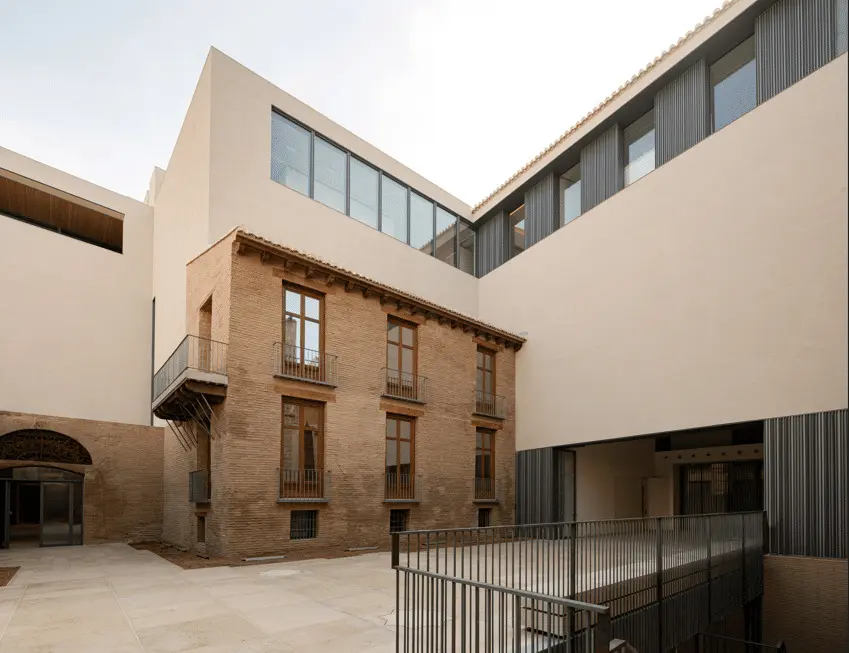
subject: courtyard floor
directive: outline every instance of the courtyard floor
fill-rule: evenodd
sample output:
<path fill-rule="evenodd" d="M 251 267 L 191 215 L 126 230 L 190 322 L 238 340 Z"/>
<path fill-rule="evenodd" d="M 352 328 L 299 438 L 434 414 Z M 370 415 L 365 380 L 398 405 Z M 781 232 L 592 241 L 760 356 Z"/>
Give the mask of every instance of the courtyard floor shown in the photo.
<path fill-rule="evenodd" d="M 0 587 L 0 653 L 244 653 L 345 651 L 371 653 L 394 651 L 395 573 L 391 570 L 389 553 L 375 553 L 336 559 L 319 559 L 239 567 L 218 567 L 184 570 L 151 552 L 120 544 L 0 551 L 0 566 L 21 566 L 7 587 Z"/>

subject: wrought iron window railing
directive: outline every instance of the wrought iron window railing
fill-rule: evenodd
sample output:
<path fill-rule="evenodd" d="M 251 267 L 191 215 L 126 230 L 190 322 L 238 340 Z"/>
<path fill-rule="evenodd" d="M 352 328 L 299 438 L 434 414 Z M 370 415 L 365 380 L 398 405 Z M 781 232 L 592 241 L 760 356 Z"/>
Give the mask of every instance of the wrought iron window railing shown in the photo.
<path fill-rule="evenodd" d="M 332 475 L 330 471 L 316 470 L 285 470 L 280 470 L 279 500 L 285 502 L 321 502 L 328 501 L 330 497 Z"/>
<path fill-rule="evenodd" d="M 159 398 L 178 377 L 185 371 L 189 369 L 218 374 L 227 375 L 227 344 L 193 335 L 187 335 L 156 373 L 153 380 L 153 395 L 154 401 Z"/>
<path fill-rule="evenodd" d="M 274 345 L 274 375 L 283 377 L 336 386 L 338 382 L 338 364 L 336 356 L 320 351 L 283 343 L 277 341 Z"/>
<path fill-rule="evenodd" d="M 384 501 L 413 502 L 419 502 L 421 499 L 421 489 L 422 484 L 420 475 L 400 473 L 384 473 Z"/>
<path fill-rule="evenodd" d="M 506 418 L 506 398 L 502 396 L 475 390 L 475 403 L 474 412 L 480 415 L 502 419 Z"/>
<path fill-rule="evenodd" d="M 384 383 L 383 388 L 383 395 L 388 397 L 423 403 L 427 401 L 427 378 L 422 376 L 387 368 L 383 368 Z"/>

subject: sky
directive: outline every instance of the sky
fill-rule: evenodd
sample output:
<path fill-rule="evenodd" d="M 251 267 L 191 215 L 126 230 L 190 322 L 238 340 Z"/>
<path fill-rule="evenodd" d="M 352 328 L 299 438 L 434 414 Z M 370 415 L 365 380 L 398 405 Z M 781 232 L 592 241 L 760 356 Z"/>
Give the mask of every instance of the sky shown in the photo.
<path fill-rule="evenodd" d="M 165 169 L 210 46 L 214 46 L 469 204 L 477 203 L 717 7 L 721 0 L 561 1 L 441 0 L 0 0 L 0 145 L 120 193 L 142 200 L 154 165 Z"/>

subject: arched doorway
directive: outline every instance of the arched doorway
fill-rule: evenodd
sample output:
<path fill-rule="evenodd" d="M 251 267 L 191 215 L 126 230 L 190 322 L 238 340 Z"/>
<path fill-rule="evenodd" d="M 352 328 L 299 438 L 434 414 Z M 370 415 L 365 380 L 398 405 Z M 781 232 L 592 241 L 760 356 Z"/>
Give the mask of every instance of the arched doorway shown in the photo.
<path fill-rule="evenodd" d="M 90 453 L 77 441 L 58 432 L 37 429 L 18 430 L 0 437 L 0 506 L 4 507 L 4 518 L 0 522 L 0 543 L 4 548 L 23 546 L 55 546 L 83 544 L 83 474 L 69 469 L 64 469 L 51 465 L 92 465 Z"/>

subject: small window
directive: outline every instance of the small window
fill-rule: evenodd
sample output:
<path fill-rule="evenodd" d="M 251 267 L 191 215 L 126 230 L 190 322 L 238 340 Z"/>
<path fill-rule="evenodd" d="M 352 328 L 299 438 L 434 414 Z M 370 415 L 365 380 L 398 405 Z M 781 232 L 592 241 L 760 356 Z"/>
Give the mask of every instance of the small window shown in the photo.
<path fill-rule="evenodd" d="M 655 167 L 655 145 L 654 114 L 653 110 L 642 116 L 624 130 L 625 150 L 625 159 L 624 182 L 626 187 L 651 172 Z"/>
<path fill-rule="evenodd" d="M 477 372 L 476 385 L 478 393 L 482 396 L 487 395 L 491 395 L 495 393 L 495 352 L 482 346 L 478 346 L 477 351 L 476 362 Z"/>
<path fill-rule="evenodd" d="M 756 107 L 757 102 L 756 91 L 756 70 L 754 37 L 750 37 L 713 64 L 710 69 L 710 79 L 712 95 L 713 130 L 718 131 Z"/>
<path fill-rule="evenodd" d="M 323 479 L 323 436 L 324 408 L 323 404 L 299 399 L 283 398 L 282 409 L 281 467 L 282 473 L 280 486 L 284 497 L 322 497 L 316 491 L 320 492 Z"/>
<path fill-rule="evenodd" d="M 413 418 L 397 415 L 387 415 L 386 422 L 385 484 L 386 497 L 390 499 L 410 499 L 414 496 L 415 454 L 415 424 Z"/>
<path fill-rule="evenodd" d="M 290 540 L 309 539 L 313 539 L 317 537 L 318 523 L 318 511 L 314 510 L 306 511 L 292 511 L 290 518 Z"/>
<path fill-rule="evenodd" d="M 434 203 L 411 191 L 410 198 L 410 245 L 429 255 L 433 255 L 434 239 Z"/>
<path fill-rule="evenodd" d="M 394 509 L 390 511 L 390 533 L 401 532 L 406 531 L 408 522 L 409 514 L 410 511 L 406 509 Z"/>
<path fill-rule="evenodd" d="M 310 146 L 311 136 L 310 132 L 277 113 L 272 111 L 271 136 L 271 179 L 305 195 L 310 196 L 310 176 L 311 150 Z"/>
<path fill-rule="evenodd" d="M 524 204 L 509 214 L 511 228 L 513 236 L 512 241 L 512 246 L 511 256 L 515 256 L 522 252 L 526 248 L 525 227 L 525 206 Z"/>
<path fill-rule="evenodd" d="M 436 213 L 436 257 L 447 264 L 454 266 L 455 262 L 455 254 L 456 224 L 457 220 L 456 216 L 445 210 L 437 206 Z"/>
<path fill-rule="evenodd" d="M 372 167 L 352 157 L 350 159 L 350 216 L 355 219 L 376 229 L 378 225 L 379 172 Z"/>
<path fill-rule="evenodd" d="M 321 295 L 292 286 L 284 285 L 284 318 L 283 331 L 284 353 L 284 372 L 289 375 L 318 379 L 321 366 L 322 346 L 322 319 L 323 299 Z"/>
<path fill-rule="evenodd" d="M 205 516 L 197 516 L 196 531 L 196 541 L 199 543 L 205 543 L 206 538 L 205 535 Z"/>
<path fill-rule="evenodd" d="M 382 186 L 381 207 L 381 231 L 405 243 L 407 242 L 407 188 L 388 177 L 384 175 L 381 182 Z"/>
<path fill-rule="evenodd" d="M 345 213 L 346 207 L 347 182 L 346 177 L 346 153 L 321 138 L 315 137 L 315 166 L 314 199 L 340 212 Z"/>
<path fill-rule="evenodd" d="M 563 217 L 563 225 L 567 224 L 581 215 L 581 188 L 580 163 L 570 169 L 561 177 L 560 184 L 561 206 L 561 214 Z"/>
<path fill-rule="evenodd" d="M 479 528 L 487 528 L 491 526 L 491 508 L 482 508 L 477 510 L 477 522 Z"/>
<path fill-rule="evenodd" d="M 467 222 L 460 220 L 458 224 L 459 228 L 458 236 L 459 252 L 458 268 L 467 273 L 473 275 L 475 274 L 475 232 Z"/>

